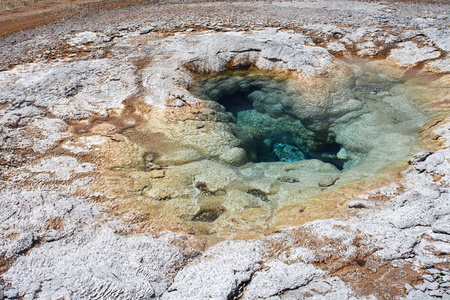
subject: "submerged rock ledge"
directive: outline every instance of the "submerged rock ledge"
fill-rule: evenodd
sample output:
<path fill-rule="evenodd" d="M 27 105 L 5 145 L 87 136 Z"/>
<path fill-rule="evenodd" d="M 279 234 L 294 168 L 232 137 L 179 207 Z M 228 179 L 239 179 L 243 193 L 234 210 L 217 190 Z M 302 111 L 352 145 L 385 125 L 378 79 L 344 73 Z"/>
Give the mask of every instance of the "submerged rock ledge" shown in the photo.
<path fill-rule="evenodd" d="M 97 17 L 89 14 L 80 21 L 64 21 L 1 37 L 0 113 L 0 298 L 47 299 L 152 299 L 305 299 L 450 299 L 450 205 L 449 120 L 447 104 L 450 96 L 449 27 L 448 4 L 365 3 L 346 1 L 230 3 L 144 5 L 117 9 L 101 14 L 103 24 L 94 25 Z M 379 176 L 372 177 L 364 164 L 349 170 L 359 180 L 353 180 L 329 164 L 312 159 L 293 163 L 285 170 L 269 162 L 263 169 L 251 164 L 230 122 L 230 115 L 216 102 L 195 97 L 190 90 L 200 76 L 235 69 L 265 72 L 293 82 L 310 105 L 296 109 L 310 128 L 320 128 L 323 110 L 352 120 L 360 106 L 356 100 L 338 102 L 350 96 L 335 87 L 358 85 L 351 75 L 365 68 L 351 67 L 340 59 L 354 56 L 374 59 L 368 64 L 376 68 L 388 67 L 393 77 L 418 86 L 408 94 L 395 84 L 387 91 L 376 89 L 364 93 L 386 97 L 403 95 L 407 101 L 414 101 L 434 118 L 418 132 L 421 151 L 381 172 Z M 301 181 L 297 178 L 304 169 L 321 171 Z M 399 135 L 386 143 L 388 148 L 400 141 Z M 182 15 L 187 19 L 183 24 L 173 20 Z M 296 197 L 304 197 L 305 202 L 289 202 Z M 201 10 L 205 20 L 193 18 Z M 272 21 L 271 13 L 282 17 Z M 301 192 L 287 189 L 301 187 Z"/>

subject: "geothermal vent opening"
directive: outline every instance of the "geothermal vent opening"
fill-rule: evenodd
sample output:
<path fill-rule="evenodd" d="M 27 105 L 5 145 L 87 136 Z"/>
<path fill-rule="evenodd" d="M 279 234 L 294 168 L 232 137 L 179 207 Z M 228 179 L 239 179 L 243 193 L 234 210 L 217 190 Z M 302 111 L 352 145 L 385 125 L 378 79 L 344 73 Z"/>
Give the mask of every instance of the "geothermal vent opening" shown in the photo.
<path fill-rule="evenodd" d="M 316 130 L 305 127 L 292 110 L 293 101 L 295 97 L 295 93 L 289 91 L 288 83 L 284 80 L 266 76 L 253 76 L 242 73 L 237 73 L 230 76 L 221 76 L 207 80 L 201 81 L 195 92 L 200 97 L 215 101 L 222 105 L 229 114 L 233 122 L 238 126 L 237 135 L 245 138 L 250 141 L 246 146 L 247 153 L 253 162 L 293 162 L 310 159 L 317 159 L 332 164 L 342 171 L 347 159 L 341 156 L 342 148 L 335 140 L 335 135 L 327 127 Z"/>

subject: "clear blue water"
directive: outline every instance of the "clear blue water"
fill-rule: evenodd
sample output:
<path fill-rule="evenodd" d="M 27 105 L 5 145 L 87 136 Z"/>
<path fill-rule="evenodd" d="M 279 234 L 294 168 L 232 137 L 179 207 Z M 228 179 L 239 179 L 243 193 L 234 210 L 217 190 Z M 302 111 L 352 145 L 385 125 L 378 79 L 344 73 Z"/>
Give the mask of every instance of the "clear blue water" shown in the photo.
<path fill-rule="evenodd" d="M 232 120 L 238 127 L 238 134 L 251 138 L 244 147 L 251 159 L 255 162 L 294 162 L 309 159 L 318 159 L 334 165 L 339 169 L 343 169 L 346 160 L 337 158 L 337 153 L 341 150 L 341 146 L 335 142 L 333 133 L 328 131 L 316 132 L 306 128 L 301 121 L 290 114 L 288 105 L 279 105 L 292 97 L 286 89 L 286 82 L 263 77 L 223 77 L 201 81 L 193 93 L 201 98 L 215 101 L 224 106 L 225 110 L 232 116 Z"/>

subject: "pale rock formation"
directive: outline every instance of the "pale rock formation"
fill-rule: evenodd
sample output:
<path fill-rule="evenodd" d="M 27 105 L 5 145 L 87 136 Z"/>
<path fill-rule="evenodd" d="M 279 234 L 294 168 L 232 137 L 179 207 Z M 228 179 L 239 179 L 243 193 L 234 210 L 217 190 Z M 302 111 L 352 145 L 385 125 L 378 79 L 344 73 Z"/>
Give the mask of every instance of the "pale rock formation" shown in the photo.
<path fill-rule="evenodd" d="M 258 273 L 253 277 L 251 282 L 247 287 L 243 295 L 243 299 L 266 299 L 272 296 L 278 295 L 282 292 L 289 290 L 294 290 L 306 285 L 316 278 L 320 277 L 324 272 L 318 268 L 300 262 L 289 264 L 289 265 L 280 261 L 276 260 L 274 261 L 269 261 L 265 264 L 266 268 Z"/>
<path fill-rule="evenodd" d="M 417 65 L 417 63 L 428 60 L 440 57 L 441 56 L 441 52 L 437 50 L 433 47 L 423 46 L 425 47 L 419 47 L 413 42 L 405 42 L 399 44 L 400 48 L 395 49 L 391 50 L 389 58 L 393 60 L 396 64 L 402 67 L 413 67 Z"/>
<path fill-rule="evenodd" d="M 41 63 L 34 63 L 20 66 L 8 72 L 1 72 L 0 77 L 3 87 L 0 93 L 1 103 L 10 103 L 9 107 L 0 111 L 2 116 L 1 123 L 6 124 L 15 124 L 21 120 L 42 115 L 47 111 L 60 118 L 78 119 L 87 117 L 94 113 L 106 115 L 109 109 L 119 109 L 123 108 L 122 102 L 137 92 L 136 79 L 133 66 L 128 63 L 122 64 L 106 59 L 102 60 L 82 61 L 71 63 L 55 62 L 50 65 Z"/>
<path fill-rule="evenodd" d="M 293 71 L 310 76 L 319 74 L 332 66 L 332 57 L 324 48 L 303 45 L 305 41 L 303 35 L 266 30 L 249 34 L 245 33 L 205 34 L 191 36 L 188 40 L 183 37 L 176 37 L 166 40 L 161 51 L 161 60 L 148 69 L 143 70 L 143 83 L 145 90 L 145 99 L 147 103 L 157 107 L 164 107 L 168 99 L 178 99 L 189 104 L 197 102 L 186 89 L 192 81 L 191 76 L 181 71 L 179 66 L 184 66 L 193 71 L 200 73 L 219 72 L 224 70 L 228 64 L 238 67 L 253 64 L 262 69 L 270 70 Z"/>
<path fill-rule="evenodd" d="M 450 73 L 450 58 L 447 57 L 447 58 L 435 60 L 427 63 L 426 66 L 431 70 L 436 71 L 439 73 Z"/>
<path fill-rule="evenodd" d="M 111 40 L 112 39 L 108 38 L 105 34 L 93 32 L 85 31 L 87 32 L 81 32 L 77 33 L 70 39 L 69 44 L 72 46 L 80 45 L 84 45 L 94 43 L 99 44 L 97 43 L 107 42 Z"/>
<path fill-rule="evenodd" d="M 163 295 L 162 299 L 212 298 L 215 299 L 229 299 L 238 295 L 244 284 L 251 280 L 253 274 L 260 269 L 260 264 L 264 247 L 263 243 L 259 242 L 225 242 L 217 245 L 204 253 L 204 258 L 197 262 L 194 262 L 177 274 L 172 285 L 168 289 L 167 293 Z M 238 261 L 235 257 L 239 257 Z"/>

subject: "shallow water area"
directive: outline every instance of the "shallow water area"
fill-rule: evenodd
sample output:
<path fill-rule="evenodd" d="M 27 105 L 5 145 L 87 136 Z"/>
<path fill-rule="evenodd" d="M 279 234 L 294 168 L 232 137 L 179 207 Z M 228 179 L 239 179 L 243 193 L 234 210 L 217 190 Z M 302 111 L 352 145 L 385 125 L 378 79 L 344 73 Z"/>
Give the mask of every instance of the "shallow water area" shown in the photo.
<path fill-rule="evenodd" d="M 132 169 L 109 171 L 107 176 L 114 179 L 106 184 L 118 185 L 117 192 L 153 211 L 157 212 L 177 228 L 199 234 L 222 236 L 252 236 L 317 219 L 343 216 L 348 213 L 345 203 L 357 195 L 398 180 L 412 154 L 433 147 L 427 139 L 427 125 L 446 109 L 431 101 L 448 95 L 448 89 L 438 76 L 429 76 L 424 72 L 403 71 L 385 66 L 376 61 L 351 59 L 339 62 L 339 67 L 324 77 L 308 81 L 290 75 L 263 72 L 258 70 L 232 70 L 223 73 L 199 76 L 190 91 L 199 100 L 198 104 L 167 110 L 154 109 L 148 119 L 130 117 L 114 125 L 124 128 L 123 133 L 138 149 L 126 158 L 136 162 Z"/>
<path fill-rule="evenodd" d="M 340 152 L 344 151 L 335 140 L 335 135 L 326 128 L 316 130 L 307 128 L 296 115 L 293 107 L 299 94 L 289 86 L 289 82 L 285 80 L 268 76 L 254 74 L 243 72 L 234 72 L 228 75 L 220 75 L 207 79 L 203 79 L 193 91 L 195 95 L 202 99 L 206 99 L 215 101 L 222 105 L 229 114 L 232 120 L 237 126 L 236 135 L 247 140 L 245 148 L 248 157 L 254 162 L 294 162 L 309 159 L 318 159 L 332 164 L 341 170 L 347 160 Z"/>

